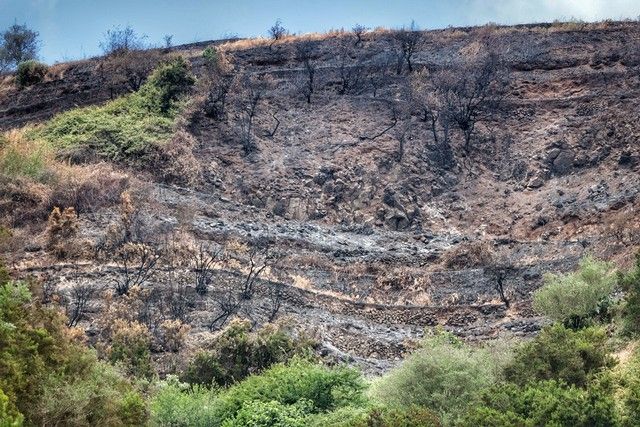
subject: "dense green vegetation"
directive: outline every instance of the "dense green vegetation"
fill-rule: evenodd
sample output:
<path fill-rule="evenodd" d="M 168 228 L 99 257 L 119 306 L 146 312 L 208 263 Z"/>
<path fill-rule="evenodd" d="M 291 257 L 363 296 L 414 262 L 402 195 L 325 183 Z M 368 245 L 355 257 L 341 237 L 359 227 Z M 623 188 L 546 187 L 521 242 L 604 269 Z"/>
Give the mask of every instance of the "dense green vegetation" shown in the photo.
<path fill-rule="evenodd" d="M 107 363 L 77 340 L 74 329 L 65 327 L 63 316 L 55 309 L 39 303 L 37 285 L 11 281 L 6 273 L 1 273 L 0 300 L 0 426 L 13 426 L 42 424 L 77 425 L 234 426 L 333 426 L 356 427 L 381 426 L 611 426 L 634 426 L 640 424 L 640 350 L 633 338 L 637 330 L 639 260 L 631 271 L 611 276 L 611 266 L 586 258 L 575 273 L 555 276 L 542 287 L 538 295 L 548 292 L 548 286 L 568 305 L 567 289 L 575 290 L 576 277 L 596 285 L 616 279 L 611 288 L 625 288 L 627 296 L 610 307 L 621 316 L 590 317 L 588 322 L 564 321 L 575 313 L 571 304 L 568 317 L 561 316 L 532 339 L 513 345 L 472 346 L 443 331 L 435 330 L 402 364 L 376 380 L 367 380 L 354 368 L 327 365 L 313 353 L 314 342 L 303 336 L 292 336 L 285 325 L 268 325 L 254 331 L 248 321 L 234 320 L 218 337 L 193 355 L 191 361 L 180 371 L 160 381 L 151 364 L 149 340 L 129 327 L 129 332 L 115 332 Z M 595 302 L 610 299 L 610 295 L 596 294 Z M 575 296 L 581 302 L 585 294 Z"/>
<path fill-rule="evenodd" d="M 66 326 L 64 317 L 55 309 L 43 307 L 32 295 L 26 283 L 5 281 L 0 286 L 0 425 L 21 425 L 22 421 L 30 425 L 139 425 L 145 422 L 147 416 L 145 403 L 141 395 L 135 391 L 130 382 L 108 364 L 97 359 L 95 353 L 73 338 L 71 331 Z"/>
<path fill-rule="evenodd" d="M 102 106 L 95 106 L 70 110 L 55 117 L 44 125 L 26 132 L 29 138 L 48 142 L 57 150 L 72 156 L 95 155 L 117 161 L 140 161 L 154 144 L 162 144 L 170 138 L 174 130 L 174 123 L 181 106 L 180 98 L 195 81 L 189 72 L 187 62 L 180 56 L 157 68 L 151 75 L 139 91 L 114 100 Z"/>
<path fill-rule="evenodd" d="M 577 272 L 564 275 L 548 274 L 545 278 L 545 286 L 536 291 L 533 304 L 536 310 L 555 321 L 562 322 L 567 326 L 576 328 L 588 325 L 595 319 L 606 317 L 610 303 L 610 297 L 616 283 L 614 268 L 611 264 L 596 260 L 591 257 L 586 257 L 581 261 Z"/>

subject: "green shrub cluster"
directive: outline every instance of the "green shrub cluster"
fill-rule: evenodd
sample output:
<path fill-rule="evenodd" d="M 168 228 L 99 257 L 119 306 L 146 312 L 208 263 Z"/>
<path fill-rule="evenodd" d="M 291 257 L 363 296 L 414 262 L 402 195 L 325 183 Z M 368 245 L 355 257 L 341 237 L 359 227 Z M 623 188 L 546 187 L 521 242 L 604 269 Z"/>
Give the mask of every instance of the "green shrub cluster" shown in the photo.
<path fill-rule="evenodd" d="M 98 361 L 94 353 L 72 339 L 62 316 L 58 311 L 41 306 L 32 296 L 26 284 L 6 281 L 0 284 L 0 425 L 19 425 L 23 422 L 28 425 L 143 425 L 147 417 L 146 404 L 143 399 L 121 375 L 108 364 Z"/>
<path fill-rule="evenodd" d="M 471 402 L 474 396 L 497 381 L 499 370 L 498 362 L 500 358 L 481 348 L 472 348 L 448 333 L 440 333 L 434 337 L 426 339 L 420 349 L 411 355 L 397 368 L 374 383 L 371 392 L 375 400 L 394 406 L 409 407 L 415 405 L 432 409 L 445 421 L 451 420 L 464 411 Z"/>
<path fill-rule="evenodd" d="M 257 373 L 276 363 L 286 362 L 295 355 L 307 355 L 311 353 L 313 343 L 305 337 L 299 337 L 295 338 L 287 332 L 285 324 L 267 325 L 255 332 L 251 332 L 251 323 L 246 320 L 234 320 L 211 345 L 208 350 L 198 352 L 190 363 L 181 378 L 185 383 L 209 386 L 214 385 L 227 386 L 243 379 L 253 373 Z"/>
<path fill-rule="evenodd" d="M 592 325 L 596 319 L 590 314 L 577 321 L 565 322 L 575 311 L 568 305 L 569 316 L 559 315 L 555 323 L 544 328 L 536 337 L 512 347 L 465 344 L 453 335 L 439 331 L 424 340 L 423 345 L 392 371 L 369 383 L 357 370 L 341 366 L 326 367 L 311 355 L 312 343 L 303 336 L 294 337 L 283 325 L 268 325 L 254 332 L 249 321 L 234 320 L 204 351 L 196 355 L 180 379 L 174 375 L 158 382 L 151 366 L 148 331 L 132 320 L 114 324 L 108 359 L 132 375 L 148 378 L 148 401 L 110 364 L 97 360 L 96 355 L 72 339 L 59 312 L 38 304 L 25 284 L 12 282 L 2 273 L 0 292 L 0 426 L 39 425 L 143 425 L 148 421 L 155 426 L 359 427 L 516 426 L 640 426 L 640 352 L 637 342 L 627 343 L 616 362 L 608 332 L 616 325 Z M 570 276 L 599 286 L 610 279 L 611 268 L 592 268 L 596 261 L 590 260 L 588 269 L 583 262 L 578 272 L 558 278 L 562 284 Z M 631 316 L 639 267 L 617 277 L 627 293 L 624 315 Z"/>
<path fill-rule="evenodd" d="M 48 71 L 48 66 L 35 60 L 28 60 L 18 64 L 16 75 L 16 82 L 23 87 L 29 86 L 42 82 Z"/>
<path fill-rule="evenodd" d="M 545 278 L 545 285 L 535 292 L 533 304 L 537 311 L 555 321 L 562 322 L 567 326 L 576 328 L 588 325 L 594 318 L 604 320 L 608 314 L 609 299 L 616 283 L 615 272 L 611 264 L 589 257 L 582 259 L 576 272 L 563 275 L 548 274 Z"/>
<path fill-rule="evenodd" d="M 560 380 L 567 384 L 583 387 L 587 385 L 591 376 L 596 373 L 613 365 L 613 360 L 609 354 L 607 346 L 607 337 L 604 329 L 592 327 L 576 331 L 566 328 L 559 323 L 546 328 L 533 340 L 526 343 L 515 351 L 514 360 L 504 369 L 507 379 L 519 385 L 524 385 L 531 382 L 549 380 Z"/>
<path fill-rule="evenodd" d="M 628 335 L 637 336 L 640 332 L 640 252 L 636 255 L 634 267 L 630 271 L 625 274 L 619 274 L 618 278 L 620 286 L 626 293 L 626 297 L 623 309 L 624 332 Z"/>
<path fill-rule="evenodd" d="M 50 143 L 55 149 L 68 155 L 80 156 L 87 153 L 117 161 L 141 162 L 154 144 L 162 144 L 169 140 L 173 132 L 174 124 L 181 105 L 180 98 L 194 82 L 185 60 L 179 57 L 157 68 L 138 92 L 114 100 L 104 105 L 75 109 L 58 115 L 42 126 L 31 130 L 26 134 L 31 139 L 41 139 Z"/>
<path fill-rule="evenodd" d="M 211 426 L 226 426 L 245 425 L 268 426 L 268 420 L 280 420 L 281 425 L 300 425 L 298 424 L 281 424 L 285 421 L 295 419 L 297 423 L 314 414 L 326 413 L 340 408 L 363 405 L 364 401 L 363 391 L 365 384 L 358 371 L 345 368 L 329 368 L 295 357 L 288 364 L 275 364 L 260 375 L 252 376 L 223 390 L 203 388 L 199 386 L 188 388 L 175 381 L 166 383 L 154 398 L 151 404 L 153 422 L 158 425 Z M 253 420 L 254 424 L 246 424 L 247 420 Z"/>
<path fill-rule="evenodd" d="M 467 426 L 490 426 L 499 427 L 522 426 L 572 426 L 579 427 L 602 426 L 616 426 L 619 422 L 612 393 L 612 390 L 603 389 L 598 385 L 585 389 L 565 385 L 554 380 L 550 380 L 529 384 L 523 387 L 512 383 L 501 384 L 484 392 L 481 398 L 482 404 L 476 406 L 465 415 L 460 424 Z"/>

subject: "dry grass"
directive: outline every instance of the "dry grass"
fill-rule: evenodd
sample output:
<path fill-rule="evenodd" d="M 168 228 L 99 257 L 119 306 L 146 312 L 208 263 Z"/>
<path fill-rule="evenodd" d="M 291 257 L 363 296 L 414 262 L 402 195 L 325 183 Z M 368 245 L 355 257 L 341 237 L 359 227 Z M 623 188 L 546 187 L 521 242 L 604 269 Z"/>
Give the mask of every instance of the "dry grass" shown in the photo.
<path fill-rule="evenodd" d="M 85 213 L 116 204 L 119 200 L 120 195 L 129 185 L 128 175 L 114 171 L 112 166 L 105 163 L 79 166 L 70 164 L 57 160 L 50 145 L 38 140 L 31 140 L 24 137 L 24 130 L 15 130 L 7 132 L 1 136 L 0 158 L 0 213 L 9 226 L 21 226 L 31 223 L 43 223 L 54 206 L 73 207 L 79 212 Z"/>
<path fill-rule="evenodd" d="M 36 140 L 30 140 L 24 137 L 24 130 L 11 130 L 0 136 L 0 174 L 14 178 L 19 177 L 27 177 L 39 182 L 44 182 L 50 179 L 57 167 L 57 163 L 54 158 L 53 151 L 50 145 Z"/>
<path fill-rule="evenodd" d="M 454 247 L 443 255 L 442 260 L 443 265 L 448 269 L 461 269 L 474 268 L 489 264 L 493 256 L 493 250 L 488 242 L 477 241 L 479 242 L 464 243 Z"/>
<path fill-rule="evenodd" d="M 316 32 L 297 35 L 289 35 L 285 36 L 279 40 L 274 40 L 270 38 L 262 37 L 235 40 L 226 42 L 220 45 L 219 49 L 226 52 L 233 51 L 250 49 L 259 47 L 278 46 L 304 41 L 318 41 L 347 36 L 351 33 L 344 29 L 333 29 L 323 33 Z"/>

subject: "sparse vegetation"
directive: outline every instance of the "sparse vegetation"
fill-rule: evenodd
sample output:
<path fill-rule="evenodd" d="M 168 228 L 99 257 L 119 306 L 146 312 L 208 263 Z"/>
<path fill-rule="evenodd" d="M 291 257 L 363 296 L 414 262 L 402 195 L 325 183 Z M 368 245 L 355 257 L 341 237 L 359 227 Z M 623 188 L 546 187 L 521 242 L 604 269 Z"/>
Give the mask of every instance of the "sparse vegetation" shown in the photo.
<path fill-rule="evenodd" d="M 431 338 L 426 339 L 421 348 L 408 357 L 400 366 L 374 384 L 372 391 L 374 398 L 389 405 L 409 408 L 413 406 L 425 407 L 434 411 L 444 420 L 450 423 L 457 418 L 482 390 L 492 385 L 498 380 L 499 366 L 495 357 L 488 351 L 469 347 L 450 334 L 442 333 Z"/>
<path fill-rule="evenodd" d="M 119 26 L 116 26 L 106 32 L 103 40 L 99 44 L 105 55 L 120 55 L 130 51 L 145 49 L 144 42 L 146 35 L 140 35 L 130 26 L 128 25 L 123 28 Z"/>
<path fill-rule="evenodd" d="M 414 72 L 414 65 L 412 61 L 415 54 L 418 50 L 422 41 L 423 35 L 417 26 L 415 22 L 412 21 L 411 25 L 407 28 L 403 27 L 394 33 L 394 38 L 397 44 L 396 61 L 396 73 L 399 75 L 403 73 L 405 65 L 408 73 Z"/>
<path fill-rule="evenodd" d="M 288 34 L 288 30 L 282 26 L 282 22 L 278 19 L 272 27 L 270 27 L 269 31 L 268 31 L 271 38 L 275 41 L 280 40 L 287 36 Z"/>
<path fill-rule="evenodd" d="M 278 20 L 267 38 L 209 42 L 173 47 L 169 36 L 163 48 L 145 50 L 144 39 L 130 27 L 111 29 L 102 44 L 105 56 L 34 71 L 0 76 L 1 122 L 9 130 L 0 135 L 0 256 L 11 268 L 0 265 L 0 426 L 57 425 L 437 427 L 446 426 L 634 426 L 640 424 L 640 259 L 626 272 L 593 257 L 582 258 L 574 272 L 566 272 L 587 252 L 601 255 L 626 267 L 637 242 L 638 124 L 617 119 L 617 108 L 636 112 L 637 62 L 625 49 L 608 45 L 626 40 L 612 24 L 558 23 L 510 28 L 496 25 L 422 32 L 416 27 L 372 30 L 360 25 L 323 34 L 290 35 Z M 589 35 L 585 28 L 608 29 Z M 582 49 L 568 49 L 578 39 Z"/>

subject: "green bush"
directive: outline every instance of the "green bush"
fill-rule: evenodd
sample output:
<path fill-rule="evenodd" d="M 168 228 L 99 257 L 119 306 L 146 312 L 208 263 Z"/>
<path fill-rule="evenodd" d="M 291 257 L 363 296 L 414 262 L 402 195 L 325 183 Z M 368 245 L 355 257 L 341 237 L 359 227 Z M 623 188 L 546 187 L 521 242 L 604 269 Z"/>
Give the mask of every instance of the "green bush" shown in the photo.
<path fill-rule="evenodd" d="M 181 105 L 179 98 L 193 82 L 184 60 L 179 58 L 158 68 L 138 92 L 121 97 L 102 106 L 94 106 L 71 110 L 58 115 L 43 125 L 27 131 L 27 137 L 34 139 L 41 139 L 49 143 L 58 151 L 68 155 L 78 155 L 87 152 L 116 161 L 126 161 L 130 163 L 143 163 L 145 154 L 149 154 L 154 144 L 165 144 L 173 133 L 175 120 Z"/>
<path fill-rule="evenodd" d="M 118 319 L 115 323 L 109 355 L 109 360 L 113 363 L 117 364 L 122 367 L 123 371 L 132 376 L 150 379 L 153 375 L 153 369 L 151 365 L 151 356 L 150 352 L 151 338 L 147 327 L 137 322 L 128 322 Z"/>
<path fill-rule="evenodd" d="M 561 383 L 551 380 L 537 383 L 531 383 L 523 388 L 515 384 L 504 384 L 490 388 L 481 397 L 481 403 L 471 409 L 460 421 L 460 426 L 485 426 L 500 427 L 523 426 L 567 426 L 576 427 L 605 426 L 618 426 L 618 418 L 613 397 L 610 390 L 596 386 L 592 389 L 585 390 L 571 386 L 566 386 Z"/>
<path fill-rule="evenodd" d="M 207 67 L 215 69 L 218 65 L 219 59 L 219 54 L 215 47 L 209 46 L 204 49 L 202 53 L 203 58 Z"/>
<path fill-rule="evenodd" d="M 567 326 L 576 328 L 588 325 L 593 318 L 606 318 L 608 314 L 609 298 L 616 283 L 614 270 L 611 264 L 586 257 L 580 261 L 578 270 L 573 273 L 562 275 L 555 275 L 551 274 L 546 276 L 544 285 L 533 294 L 533 305 L 535 310 L 555 321 L 563 322 Z"/>
<path fill-rule="evenodd" d="M 625 274 L 620 274 L 618 279 L 620 286 L 626 293 L 623 312 L 624 320 L 624 332 L 630 335 L 636 335 L 640 333 L 640 252 L 636 253 L 635 265 L 631 270 Z"/>
<path fill-rule="evenodd" d="M 617 374 L 619 387 L 618 399 L 621 405 L 622 418 L 624 426 L 636 426 L 640 425 L 640 351 L 636 348 L 635 352 L 629 361 L 623 365 Z"/>
<path fill-rule="evenodd" d="M 309 410 L 309 403 L 303 400 L 301 400 L 292 405 L 285 405 L 276 401 L 263 402 L 259 401 L 252 401 L 244 403 L 235 417 L 222 423 L 222 427 L 304 427 L 308 424 L 304 421 Z"/>
<path fill-rule="evenodd" d="M 178 382 L 168 382 L 154 397 L 151 405 L 153 422 L 158 425 L 220 426 L 224 422 L 233 422 L 244 407 L 244 417 L 250 416 L 247 412 L 252 407 L 264 409 L 266 407 L 251 402 L 269 403 L 274 402 L 287 407 L 292 405 L 299 409 L 304 408 L 305 413 L 312 414 L 331 411 L 345 406 L 358 406 L 364 403 L 363 391 L 364 383 L 358 372 L 345 368 L 336 368 L 330 369 L 295 357 L 287 364 L 276 364 L 259 375 L 253 375 L 221 392 L 216 389 L 208 390 L 199 386 L 183 388 Z M 292 415 L 289 407 L 282 413 Z"/>
<path fill-rule="evenodd" d="M 28 60 L 18 64 L 16 75 L 16 82 L 23 87 L 29 86 L 42 82 L 48 71 L 48 66 L 35 60 Z"/>
<path fill-rule="evenodd" d="M 541 380 L 559 380 L 571 385 L 582 387 L 586 386 L 590 376 L 605 368 L 609 367 L 613 364 L 613 360 L 608 354 L 606 343 L 607 339 L 605 331 L 600 328 L 593 327 L 575 331 L 558 324 L 546 328 L 534 339 L 516 350 L 514 360 L 504 369 L 507 379 L 520 385 Z"/>
<path fill-rule="evenodd" d="M 68 368 L 66 372 L 50 374 L 44 383 L 41 396 L 33 411 L 36 415 L 40 425 L 142 425 L 146 422 L 147 416 L 146 404 L 140 394 L 134 391 L 117 371 L 107 363 L 97 361 L 95 355 L 86 351 L 75 355 L 69 362 L 74 364 Z"/>
<path fill-rule="evenodd" d="M 160 389 L 152 398 L 150 404 L 152 425 L 158 426 L 187 427 L 200 427 L 216 426 L 222 424 L 215 409 L 218 391 L 196 385 L 190 387 L 184 384 L 179 383 L 176 378 L 170 378 L 165 382 L 160 384 Z"/>
<path fill-rule="evenodd" d="M 153 71 L 147 82 L 140 89 L 141 95 L 145 102 L 149 110 L 166 114 L 170 112 L 175 106 L 181 95 L 187 92 L 195 82 L 194 77 L 190 74 L 188 65 L 186 61 L 183 57 L 178 57 L 173 60 L 162 65 Z"/>
<path fill-rule="evenodd" d="M 125 417 L 135 425 L 145 424 L 146 410 L 141 398 L 137 397 L 137 410 L 133 411 L 132 400 L 136 393 L 128 382 L 110 366 L 97 360 L 95 354 L 71 339 L 62 314 L 55 310 L 43 306 L 33 301 L 29 290 L 24 283 L 6 282 L 0 286 L 0 387 L 6 399 L 0 397 L 2 411 L 15 419 L 22 414 L 26 425 L 125 425 Z"/>
<path fill-rule="evenodd" d="M 371 392 L 374 400 L 386 405 L 408 407 L 416 405 L 428 408 L 436 412 L 447 423 L 463 411 L 476 395 L 496 381 L 499 370 L 497 360 L 488 350 L 471 348 L 449 334 L 444 333 L 433 338 L 427 339 L 421 349 L 411 355 L 397 368 L 393 370 L 373 384 Z"/>
<path fill-rule="evenodd" d="M 218 355 L 212 352 L 200 351 L 195 355 L 182 375 L 181 380 L 186 383 L 193 385 L 199 385 L 207 387 L 218 384 L 222 385 L 226 383 L 227 376 L 220 364 L 218 360 Z"/>
<path fill-rule="evenodd" d="M 0 427 L 18 427 L 22 426 L 24 418 L 17 410 L 10 408 L 9 403 L 9 399 L 0 388 Z"/>
<path fill-rule="evenodd" d="M 251 332 L 251 323 L 246 320 L 234 320 L 212 344 L 210 350 L 198 352 L 181 377 L 183 382 L 208 386 L 214 384 L 225 386 L 232 384 L 245 378 L 250 374 L 260 372 L 274 364 L 288 361 L 295 355 L 305 355 L 310 354 L 312 343 L 304 337 L 293 338 L 283 324 L 273 325 L 269 324 L 264 326 L 256 332 Z"/>
<path fill-rule="evenodd" d="M 340 408 L 332 412 L 312 415 L 307 417 L 306 421 L 308 426 L 313 427 L 424 427 L 437 427 L 441 426 L 439 418 L 431 411 L 422 407 L 414 406 L 403 408 L 379 406 L 373 407 L 361 406 L 359 407 L 348 407 Z"/>

